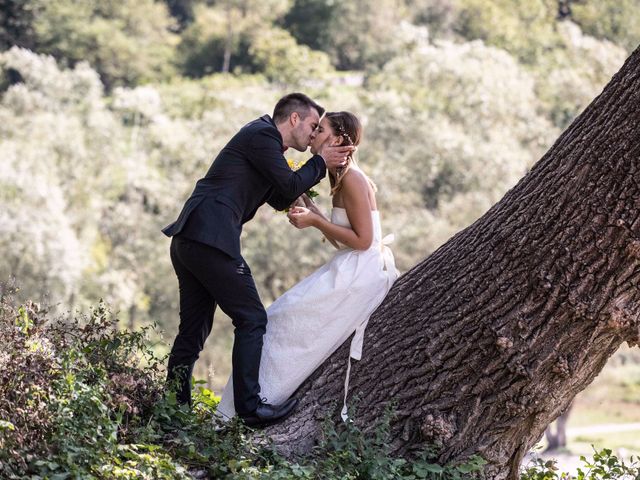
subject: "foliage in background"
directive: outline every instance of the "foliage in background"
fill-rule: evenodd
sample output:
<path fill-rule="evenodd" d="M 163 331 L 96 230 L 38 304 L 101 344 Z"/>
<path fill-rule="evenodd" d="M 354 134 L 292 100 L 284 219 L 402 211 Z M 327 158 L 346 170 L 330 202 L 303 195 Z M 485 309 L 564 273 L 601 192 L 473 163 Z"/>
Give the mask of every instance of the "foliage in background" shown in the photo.
<path fill-rule="evenodd" d="M 0 0 L 0 203 L 0 281 L 16 277 L 22 300 L 33 298 L 57 305 L 58 311 L 87 307 L 104 297 L 130 329 L 155 322 L 172 337 L 177 325 L 177 283 L 168 258 L 168 241 L 159 230 L 175 218 L 181 206 L 218 151 L 242 124 L 271 111 L 277 99 L 287 91 L 304 90 L 330 110 L 353 110 L 365 124 L 364 140 L 358 153 L 360 166 L 378 183 L 384 231 L 397 234 L 393 249 L 402 272 L 412 267 L 461 228 L 474 221 L 528 170 L 557 136 L 602 88 L 633 47 L 639 0 L 561 2 L 572 7 L 561 16 L 558 1 L 399 0 L 340 2 L 329 0 L 210 1 L 200 0 L 97 2 Z M 317 232 L 292 230 L 284 216 L 264 207 L 244 229 L 243 250 L 266 305 L 333 254 Z M 204 378 L 212 364 L 216 366 L 214 385 L 225 381 L 229 372 L 230 322 L 217 318 L 212 339 L 217 348 L 206 348 L 197 373 Z M 330 199 L 326 185 L 320 185 L 319 206 L 328 211 Z"/>
<path fill-rule="evenodd" d="M 293 70 L 306 70 L 306 78 L 315 77 L 325 69 L 376 71 L 402 51 L 401 27 L 406 24 L 426 25 L 432 37 L 461 42 L 479 40 L 507 51 L 524 64 L 535 67 L 552 51 L 564 48 L 560 26 L 567 21 L 574 21 L 589 36 L 615 43 L 629 53 L 640 42 L 640 0 L 606 1 L 582 0 L 490 0 L 361 0 L 346 2 L 327 0 L 183 0 L 106 2 L 61 0 L 0 0 L 0 52 L 14 45 L 53 55 L 61 65 L 72 67 L 80 61 L 89 61 L 109 90 L 116 86 L 133 86 L 152 81 L 165 80 L 177 74 L 198 77 L 216 72 L 263 73 L 274 67 L 272 62 L 264 62 L 264 53 L 287 49 Z M 291 77 L 288 71 L 279 70 L 280 74 Z"/>
<path fill-rule="evenodd" d="M 640 0 L 619 0 L 615 2 L 597 1 L 581 1 L 573 2 L 571 18 L 579 25 L 586 34 L 601 39 L 605 39 L 622 46 L 626 51 L 631 51 L 638 47 L 640 40 L 640 16 L 638 12 L 640 5 Z"/>
<path fill-rule="evenodd" d="M 173 23 L 164 4 L 151 0 L 99 1 L 89 0 L 81 2 L 70 0 L 31 0 L 27 2 L 9 2 L 12 8 L 7 11 L 7 20 L 19 24 L 5 48 L 15 45 L 32 49 L 40 53 L 53 55 L 62 65 L 73 67 L 80 62 L 89 62 L 99 73 L 102 81 L 108 90 L 119 85 L 133 85 L 154 80 L 165 80 L 176 73 L 174 67 L 174 52 L 179 38 L 171 31 Z"/>
<path fill-rule="evenodd" d="M 327 53 L 335 67 L 342 70 L 356 70 L 375 69 L 383 65 L 394 57 L 401 48 L 401 40 L 397 33 L 400 24 L 408 19 L 407 11 L 401 0 L 354 0 L 346 2 L 338 2 L 331 0 L 296 0 L 284 19 L 283 24 L 298 41 L 313 48 Z"/>

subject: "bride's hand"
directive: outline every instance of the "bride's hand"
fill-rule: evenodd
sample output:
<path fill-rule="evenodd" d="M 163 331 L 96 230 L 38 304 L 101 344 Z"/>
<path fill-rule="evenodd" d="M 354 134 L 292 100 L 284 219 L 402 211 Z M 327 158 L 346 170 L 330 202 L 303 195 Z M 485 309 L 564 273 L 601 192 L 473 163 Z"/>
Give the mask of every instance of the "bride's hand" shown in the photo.
<path fill-rule="evenodd" d="M 287 215 L 291 224 L 300 229 L 306 228 L 310 226 L 314 226 L 315 221 L 318 215 L 313 212 L 309 209 L 304 207 L 295 207 L 290 209 Z"/>

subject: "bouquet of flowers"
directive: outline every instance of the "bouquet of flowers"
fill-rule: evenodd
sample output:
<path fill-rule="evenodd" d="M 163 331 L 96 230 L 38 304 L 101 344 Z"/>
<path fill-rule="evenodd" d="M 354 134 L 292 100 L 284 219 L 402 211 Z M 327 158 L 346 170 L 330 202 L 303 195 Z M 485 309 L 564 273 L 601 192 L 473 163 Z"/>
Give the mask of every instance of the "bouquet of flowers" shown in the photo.
<path fill-rule="evenodd" d="M 287 159 L 287 162 L 290 168 L 294 171 L 298 170 L 299 169 L 305 164 L 307 160 L 302 160 L 304 161 L 297 162 L 291 159 Z M 313 199 L 315 197 L 320 195 L 314 189 L 310 189 L 305 193 L 308 197 Z"/>

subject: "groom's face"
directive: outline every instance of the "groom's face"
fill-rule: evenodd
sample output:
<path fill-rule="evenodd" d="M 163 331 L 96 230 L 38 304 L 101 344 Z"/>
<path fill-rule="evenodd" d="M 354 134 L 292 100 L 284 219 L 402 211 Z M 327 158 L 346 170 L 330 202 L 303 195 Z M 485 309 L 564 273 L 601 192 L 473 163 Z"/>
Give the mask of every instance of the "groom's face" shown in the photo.
<path fill-rule="evenodd" d="M 311 142 L 315 137 L 317 128 L 319 123 L 319 114 L 314 108 L 310 108 L 304 118 L 298 115 L 293 129 L 292 130 L 292 139 L 294 144 L 290 145 L 293 148 L 299 151 L 305 151 Z"/>

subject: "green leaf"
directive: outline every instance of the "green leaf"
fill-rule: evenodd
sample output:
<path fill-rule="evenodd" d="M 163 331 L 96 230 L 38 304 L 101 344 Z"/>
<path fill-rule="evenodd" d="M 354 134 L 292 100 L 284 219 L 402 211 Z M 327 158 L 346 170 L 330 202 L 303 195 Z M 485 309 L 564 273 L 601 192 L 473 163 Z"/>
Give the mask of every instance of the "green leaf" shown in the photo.
<path fill-rule="evenodd" d="M 15 429 L 15 425 L 12 423 L 8 421 L 2 420 L 0 420 L 0 431 L 14 431 Z"/>

